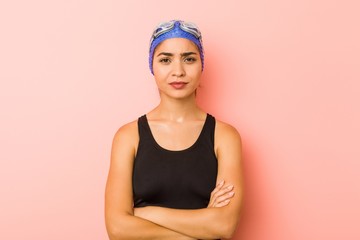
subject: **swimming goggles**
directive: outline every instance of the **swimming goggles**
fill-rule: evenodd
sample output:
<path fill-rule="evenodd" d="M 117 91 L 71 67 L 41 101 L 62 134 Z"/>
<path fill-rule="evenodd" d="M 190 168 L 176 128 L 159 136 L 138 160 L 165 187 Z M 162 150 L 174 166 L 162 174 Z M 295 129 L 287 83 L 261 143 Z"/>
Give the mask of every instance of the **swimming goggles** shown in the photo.
<path fill-rule="evenodd" d="M 182 30 L 191 34 L 197 38 L 201 43 L 202 45 L 202 40 L 201 33 L 197 26 L 194 23 L 182 21 L 180 20 L 174 20 L 167 22 L 163 22 L 158 25 L 153 32 L 150 42 L 150 46 L 151 45 L 154 39 L 163 34 L 170 31 L 174 28 L 176 22 L 179 22 L 179 26 Z"/>

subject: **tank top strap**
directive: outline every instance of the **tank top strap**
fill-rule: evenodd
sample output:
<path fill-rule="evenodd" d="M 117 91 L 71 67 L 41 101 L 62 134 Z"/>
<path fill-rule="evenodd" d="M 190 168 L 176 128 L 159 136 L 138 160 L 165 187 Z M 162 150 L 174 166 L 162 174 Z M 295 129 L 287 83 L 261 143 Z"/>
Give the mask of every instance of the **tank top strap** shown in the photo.
<path fill-rule="evenodd" d="M 151 140 L 151 131 L 149 127 L 147 122 L 146 115 L 144 114 L 138 118 L 138 130 L 140 143 L 141 142 L 145 140 Z"/>
<path fill-rule="evenodd" d="M 203 142 L 204 142 L 213 148 L 214 146 L 214 139 L 215 131 L 216 119 L 211 114 L 207 113 L 207 117 L 205 123 L 204 128 L 201 135 L 200 136 L 201 139 L 198 139 Z"/>

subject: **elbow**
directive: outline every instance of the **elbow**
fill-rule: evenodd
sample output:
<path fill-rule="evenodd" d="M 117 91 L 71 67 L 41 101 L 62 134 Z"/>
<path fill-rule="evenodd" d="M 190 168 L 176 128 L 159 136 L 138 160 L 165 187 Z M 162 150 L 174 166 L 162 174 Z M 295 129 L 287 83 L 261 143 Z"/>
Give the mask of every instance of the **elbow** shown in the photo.
<path fill-rule="evenodd" d="M 213 233 L 216 238 L 227 239 L 231 239 L 234 235 L 236 231 L 238 223 L 238 218 L 236 215 L 230 214 L 232 215 L 226 214 L 222 214 L 217 216 L 218 217 L 214 219 L 212 228 L 214 231 Z"/>
<path fill-rule="evenodd" d="M 106 224 L 106 229 L 109 239 L 110 240 L 116 240 L 125 239 L 129 236 L 126 236 L 127 231 L 125 231 L 124 226 L 118 222 L 115 221 L 111 222 L 112 221 L 107 221 Z"/>
<path fill-rule="evenodd" d="M 105 225 L 107 233 L 109 240 L 114 240 L 133 239 L 133 236 L 131 235 L 131 231 L 128 229 L 133 227 L 129 223 L 133 222 L 131 220 L 133 217 L 130 213 L 126 212 L 117 212 L 113 211 L 113 212 L 108 211 L 106 212 L 105 213 Z"/>
<path fill-rule="evenodd" d="M 123 238 L 123 234 L 121 230 L 117 227 L 109 225 L 107 225 L 106 228 L 108 236 L 110 240 L 116 240 L 121 239 Z"/>
<path fill-rule="evenodd" d="M 109 239 L 110 240 L 117 240 L 128 239 L 129 237 L 126 231 L 120 227 L 107 227 L 107 231 Z"/>
<path fill-rule="evenodd" d="M 222 239 L 231 239 L 234 235 L 236 230 L 237 224 L 235 223 L 230 222 L 225 224 L 222 227 L 221 231 L 219 233 L 220 236 L 218 236 Z"/>
<path fill-rule="evenodd" d="M 210 237 L 212 240 L 213 238 L 220 239 L 231 239 L 234 235 L 236 228 L 237 227 L 233 224 L 229 223 L 225 222 L 227 223 L 219 224 L 217 226 L 212 228 L 212 231 L 210 236 L 207 237 Z"/>

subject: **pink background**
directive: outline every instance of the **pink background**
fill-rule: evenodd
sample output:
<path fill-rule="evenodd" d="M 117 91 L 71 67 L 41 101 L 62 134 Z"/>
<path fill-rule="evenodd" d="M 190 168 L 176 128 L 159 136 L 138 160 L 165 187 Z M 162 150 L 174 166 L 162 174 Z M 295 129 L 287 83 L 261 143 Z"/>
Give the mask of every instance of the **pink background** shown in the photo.
<path fill-rule="evenodd" d="M 28 1 L 15 0 L 0 2 L 0 220 L 0 239 L 13 240 L 23 239 L 46 240 L 81 239 L 92 240 L 107 239 L 103 217 L 104 189 L 108 169 L 112 136 L 121 125 L 145 113 L 158 103 L 159 98 L 155 84 L 148 68 L 147 55 L 150 34 L 155 24 L 162 20 L 180 18 L 197 23 L 203 32 L 206 58 L 202 87 L 199 91 L 199 102 L 209 112 L 218 118 L 234 125 L 242 135 L 244 148 L 244 165 L 246 185 L 246 203 L 235 239 L 254 240 L 351 240 L 360 239 L 359 217 L 360 213 L 360 149 L 359 145 L 360 129 L 360 30 L 359 1 L 310 0 L 200 1 L 146 1 L 40 0 Z"/>

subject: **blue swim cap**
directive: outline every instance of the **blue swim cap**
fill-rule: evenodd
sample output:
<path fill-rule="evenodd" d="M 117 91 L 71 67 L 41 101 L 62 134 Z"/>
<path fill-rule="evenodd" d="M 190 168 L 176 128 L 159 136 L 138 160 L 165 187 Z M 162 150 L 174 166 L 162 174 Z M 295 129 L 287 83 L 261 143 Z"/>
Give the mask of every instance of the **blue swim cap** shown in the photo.
<path fill-rule="evenodd" d="M 155 49 L 161 42 L 167 39 L 174 38 L 184 38 L 189 40 L 196 44 L 198 48 L 200 55 L 202 66 L 202 71 L 204 67 L 204 57 L 203 50 L 201 33 L 195 24 L 186 22 L 179 20 L 174 20 L 169 22 L 159 24 L 155 30 L 152 36 L 150 44 L 149 57 L 149 65 L 152 75 L 153 73 L 153 57 Z"/>

